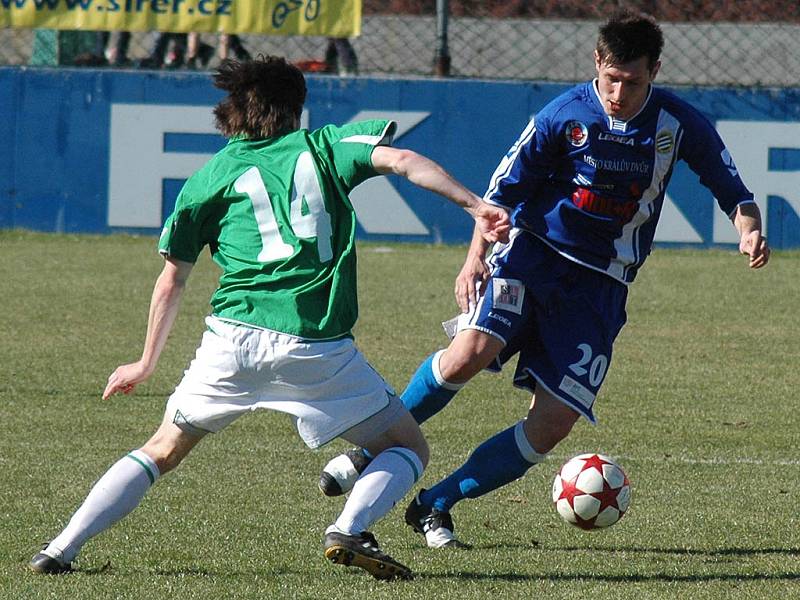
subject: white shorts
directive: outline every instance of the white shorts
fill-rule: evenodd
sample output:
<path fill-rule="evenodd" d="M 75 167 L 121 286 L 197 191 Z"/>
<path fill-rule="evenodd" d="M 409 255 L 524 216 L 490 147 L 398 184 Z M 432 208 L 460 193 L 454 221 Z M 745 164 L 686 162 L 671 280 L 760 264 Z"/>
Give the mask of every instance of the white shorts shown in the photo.
<path fill-rule="evenodd" d="M 317 448 L 382 411 L 381 428 L 390 425 L 397 410 L 383 410 L 400 404 L 395 398 L 393 390 L 371 366 L 349 338 L 332 341 L 308 341 L 281 333 L 232 324 L 211 316 L 206 319 L 208 328 L 184 377 L 167 402 L 166 417 L 188 432 L 199 434 L 219 431 L 246 412 L 262 409 L 278 410 L 294 416 L 299 434 L 309 447 Z"/>

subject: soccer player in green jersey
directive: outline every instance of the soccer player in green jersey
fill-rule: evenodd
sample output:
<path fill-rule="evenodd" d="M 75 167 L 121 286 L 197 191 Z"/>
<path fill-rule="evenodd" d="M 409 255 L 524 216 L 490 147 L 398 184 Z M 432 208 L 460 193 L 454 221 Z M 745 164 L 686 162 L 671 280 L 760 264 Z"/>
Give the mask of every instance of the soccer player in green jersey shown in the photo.
<path fill-rule="evenodd" d="M 428 446 L 417 424 L 389 387 L 354 346 L 351 330 L 357 318 L 355 235 L 355 214 L 347 193 L 369 177 L 394 173 L 467 209 L 488 241 L 507 240 L 509 221 L 504 209 L 490 206 L 455 181 L 436 163 L 414 152 L 389 147 L 396 123 L 378 119 L 310 131 L 298 129 L 307 87 L 301 72 L 281 58 L 265 57 L 249 62 L 224 61 L 214 76 L 214 84 L 228 93 L 214 110 L 217 127 L 230 142 L 186 182 L 158 241 L 165 263 L 153 289 L 143 354 L 138 361 L 119 366 L 110 376 L 102 398 L 129 392 L 152 374 L 176 316 L 188 276 L 202 249 L 207 246 L 222 272 L 202 342 L 187 372 L 167 402 L 164 418 L 154 435 L 140 448 L 124 456 L 102 476 L 61 533 L 31 560 L 30 567 L 38 573 L 65 573 L 85 542 L 131 512 L 159 477 L 177 466 L 206 434 L 219 431 L 243 414 L 263 407 L 293 415 L 300 437 L 314 449 L 337 437 L 367 448 L 375 458 L 355 485 L 338 519 L 325 531 L 324 554 L 331 562 L 360 567 L 379 579 L 410 578 L 411 570 L 380 550 L 368 528 L 406 494 L 420 476 L 428 460 Z"/>

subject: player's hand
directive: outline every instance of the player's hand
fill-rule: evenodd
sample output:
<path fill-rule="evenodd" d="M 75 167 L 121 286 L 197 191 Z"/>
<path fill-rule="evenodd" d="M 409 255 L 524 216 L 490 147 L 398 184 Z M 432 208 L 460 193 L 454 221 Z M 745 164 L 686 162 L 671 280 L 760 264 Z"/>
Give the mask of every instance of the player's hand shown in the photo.
<path fill-rule="evenodd" d="M 105 400 L 116 393 L 131 394 L 136 385 L 149 377 L 150 371 L 140 362 L 137 362 L 119 366 L 108 378 L 108 382 L 101 397 Z"/>
<path fill-rule="evenodd" d="M 760 231 L 756 229 L 745 234 L 741 238 L 739 248 L 741 253 L 749 257 L 749 267 L 756 269 L 765 266 L 768 262 L 770 254 L 770 250 L 766 238 L 762 236 Z"/>
<path fill-rule="evenodd" d="M 462 312 L 465 313 L 469 312 L 470 306 L 476 304 L 479 296 L 479 290 L 485 283 L 489 276 L 489 271 L 483 257 L 469 253 L 466 260 L 455 281 L 455 294 L 456 300 Z"/>
<path fill-rule="evenodd" d="M 481 202 L 474 212 L 474 216 L 476 223 L 480 230 L 485 241 L 492 243 L 497 241 L 504 243 L 508 242 L 511 225 L 510 219 L 508 213 L 502 208 Z"/>

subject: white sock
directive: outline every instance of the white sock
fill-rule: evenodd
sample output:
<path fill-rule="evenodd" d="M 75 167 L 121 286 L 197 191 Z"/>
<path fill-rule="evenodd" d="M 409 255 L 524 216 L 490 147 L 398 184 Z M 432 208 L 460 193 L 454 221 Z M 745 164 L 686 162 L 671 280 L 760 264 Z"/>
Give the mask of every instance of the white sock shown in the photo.
<path fill-rule="evenodd" d="M 335 529 L 345 534 L 357 534 L 369 529 L 370 525 L 382 517 L 407 493 L 422 474 L 423 466 L 418 456 L 411 449 L 400 447 L 393 447 L 382 452 L 375 457 L 356 482 L 342 512 L 334 524 Z"/>
<path fill-rule="evenodd" d="M 74 514 L 65 529 L 52 541 L 44 552 L 54 558 L 66 563 L 71 562 L 87 540 L 105 530 L 131 512 L 140 502 L 147 491 L 159 476 L 159 469 L 150 457 L 140 450 L 134 450 L 110 467 L 93 487 L 83 503 Z"/>

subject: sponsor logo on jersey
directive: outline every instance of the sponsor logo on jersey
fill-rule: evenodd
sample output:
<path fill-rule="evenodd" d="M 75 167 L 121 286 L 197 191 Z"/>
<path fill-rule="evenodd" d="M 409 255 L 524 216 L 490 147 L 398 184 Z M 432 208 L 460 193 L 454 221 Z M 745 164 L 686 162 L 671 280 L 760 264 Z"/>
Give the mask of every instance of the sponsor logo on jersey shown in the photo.
<path fill-rule="evenodd" d="M 598 194 L 586 188 L 577 188 L 571 198 L 573 204 L 580 209 L 590 213 L 604 216 L 617 218 L 624 223 L 629 223 L 639 208 L 638 202 L 631 200 L 620 200 L 607 197 Z"/>
<path fill-rule="evenodd" d="M 665 154 L 671 152 L 674 146 L 674 139 L 673 135 L 671 131 L 660 131 L 656 136 L 656 149 L 658 153 Z"/>
<path fill-rule="evenodd" d="M 500 310 L 506 310 L 517 314 L 521 314 L 524 295 L 524 286 L 520 280 L 497 278 L 493 278 L 492 283 L 493 297 L 492 308 Z"/>
<path fill-rule="evenodd" d="M 597 190 L 612 191 L 618 187 L 614 184 L 610 183 L 600 183 L 594 182 L 589 178 L 579 172 L 572 180 L 576 187 L 592 188 Z"/>
<path fill-rule="evenodd" d="M 566 129 L 565 133 L 567 141 L 574 147 L 581 147 L 586 144 L 588 137 L 588 129 L 582 122 L 573 120 L 568 122 L 566 125 Z"/>
<path fill-rule="evenodd" d="M 628 146 L 633 146 L 635 142 L 633 138 L 628 136 L 621 136 L 619 135 L 601 132 L 598 136 L 598 140 L 603 141 L 609 141 L 620 144 Z"/>
<path fill-rule="evenodd" d="M 584 162 L 597 170 L 602 170 L 627 173 L 649 175 L 651 167 L 648 161 L 632 161 L 625 159 L 601 159 L 593 157 L 589 155 L 583 155 Z"/>

